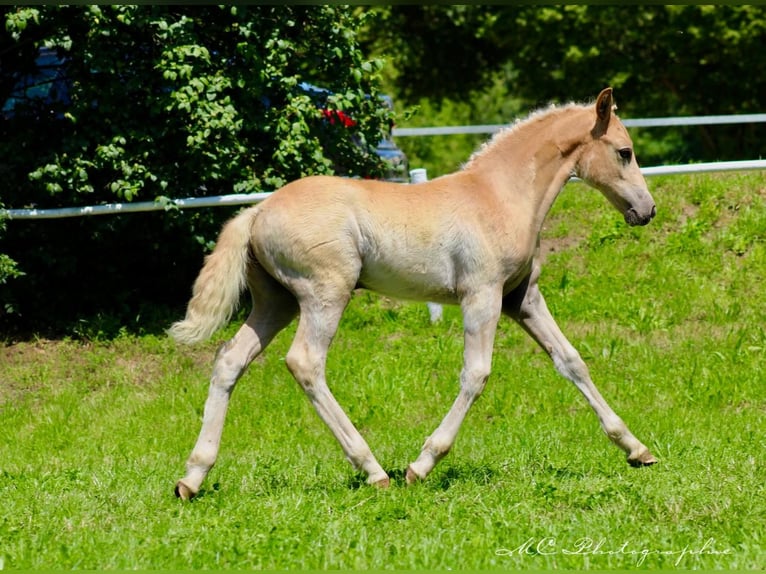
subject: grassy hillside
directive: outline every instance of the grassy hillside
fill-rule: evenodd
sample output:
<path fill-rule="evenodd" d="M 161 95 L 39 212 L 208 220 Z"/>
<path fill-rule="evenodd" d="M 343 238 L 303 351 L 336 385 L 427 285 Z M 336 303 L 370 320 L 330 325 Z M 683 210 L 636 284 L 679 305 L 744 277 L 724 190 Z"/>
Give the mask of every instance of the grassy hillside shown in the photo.
<path fill-rule="evenodd" d="M 328 379 L 337 397 L 395 480 L 387 491 L 370 488 L 353 471 L 283 365 L 292 329 L 282 333 L 240 381 L 229 414 L 219 461 L 193 503 L 176 501 L 171 492 L 196 437 L 215 347 L 234 331 L 235 324 L 198 348 L 179 348 L 161 336 L 123 336 L 110 340 L 41 340 L 0 346 L 0 567 L 12 569 L 385 568 L 656 569 L 660 568 L 763 569 L 765 528 L 766 334 L 766 173 L 657 178 L 649 182 L 658 206 L 658 217 L 646 228 L 629 228 L 598 193 L 578 184 L 566 187 L 544 229 L 542 287 L 554 316 L 588 364 L 597 386 L 633 431 L 661 461 L 652 468 L 632 469 L 601 432 L 595 417 L 574 387 L 558 376 L 547 358 L 513 323 L 502 321 L 497 336 L 493 375 L 463 427 L 454 450 L 422 484 L 405 488 L 402 473 L 456 396 L 462 349 L 460 313 L 449 307 L 441 324 L 430 325 L 426 306 L 395 302 L 358 292 L 349 307 L 329 359 Z"/>

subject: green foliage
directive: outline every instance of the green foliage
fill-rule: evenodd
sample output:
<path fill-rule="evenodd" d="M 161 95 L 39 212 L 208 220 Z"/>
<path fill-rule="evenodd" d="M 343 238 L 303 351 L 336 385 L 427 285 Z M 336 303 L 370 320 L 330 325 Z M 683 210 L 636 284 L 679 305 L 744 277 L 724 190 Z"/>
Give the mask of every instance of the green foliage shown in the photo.
<path fill-rule="evenodd" d="M 4 254 L 0 254 L 0 284 L 3 284 L 10 278 L 18 277 L 24 274 L 17 269 L 17 263 Z"/>
<path fill-rule="evenodd" d="M 364 44 L 369 50 L 383 54 L 391 60 L 392 66 L 387 72 L 394 80 L 400 98 L 413 104 L 422 98 L 438 101 L 445 98 L 464 99 L 484 83 L 490 81 L 495 71 L 502 68 L 509 56 L 489 35 L 502 8 L 493 6 L 427 4 L 398 4 L 372 7 L 375 18 L 370 26 L 361 30 Z"/>
<path fill-rule="evenodd" d="M 88 6 L 0 7 L 0 46 L 5 50 L 0 75 L 0 93 L 8 93 L 23 72 L 33 69 L 37 49 L 43 46 L 55 48 L 64 60 L 70 102 L 48 102 L 45 107 L 19 105 L 3 125 L 0 140 L 0 201 L 13 208 L 74 206 L 114 202 L 159 201 L 182 197 L 270 191 L 294 179 L 317 172 L 371 177 L 381 173 L 381 161 L 373 151 L 390 120 L 390 112 L 377 96 L 381 61 L 366 59 L 358 46 L 355 29 L 366 20 L 339 6 L 176 6 L 92 5 Z M 204 252 L 232 210 L 209 210 L 203 213 L 167 213 L 161 220 L 145 216 L 43 224 L 16 222 L 8 229 L 0 250 L 16 261 L 27 276 L 10 284 L 1 297 L 15 302 L 26 323 L 48 323 L 50 314 L 71 320 L 89 312 L 138 313 L 137 305 L 173 301 L 181 305 Z M 332 92 L 325 100 L 300 87 L 304 81 Z M 153 277 L 148 291 L 127 279 L 144 275 Z M 354 123 L 334 121 L 341 110 Z"/>
<path fill-rule="evenodd" d="M 19 269 L 16 261 L 15 261 L 5 254 L 0 253 L 0 285 L 4 285 L 8 280 L 20 277 L 24 275 Z M 4 313 L 13 313 L 13 306 L 10 301 L 6 301 L 2 304 Z M 5 228 L 5 221 L 2 215 L 0 215 L 0 238 Z M 2 204 L 0 202 L 0 209 L 2 208 Z"/>
<path fill-rule="evenodd" d="M 193 348 L 176 347 L 167 337 L 122 335 L 109 341 L 36 341 L 0 346 L 0 498 L 2 502 L 0 562 L 6 569 L 167 570 L 252 569 L 427 570 L 475 569 L 576 570 L 756 570 L 763 567 L 766 508 L 763 435 L 766 400 L 765 324 L 766 271 L 766 177 L 756 174 L 667 177 L 649 181 L 658 206 L 658 216 L 645 228 L 628 228 L 600 194 L 579 184 L 568 185 L 554 206 L 542 237 L 547 256 L 540 285 L 562 330 L 583 355 L 602 394 L 661 461 L 651 468 L 633 470 L 600 430 L 596 418 L 577 389 L 557 374 L 547 356 L 510 320 L 502 320 L 498 328 L 492 374 L 480 400 L 471 408 L 452 451 L 423 483 L 406 488 L 402 473 L 455 399 L 462 357 L 462 327 L 458 309 L 447 306 L 442 324 L 430 325 L 425 305 L 399 304 L 361 292 L 351 300 L 328 359 L 328 380 L 333 392 L 394 480 L 388 491 L 367 487 L 343 458 L 342 452 L 283 364 L 295 326 L 281 334 L 241 378 L 229 409 L 220 456 L 197 500 L 182 504 L 171 493 L 197 435 L 216 347 L 238 329 L 234 323 L 209 342 Z M 753 236 L 745 251 L 729 249 L 729 236 Z M 602 542 L 599 550 L 576 552 L 578 541 Z M 702 221 L 706 229 L 692 238 L 683 227 Z M 612 240 L 596 243 L 589 238 L 611 235 Z"/>

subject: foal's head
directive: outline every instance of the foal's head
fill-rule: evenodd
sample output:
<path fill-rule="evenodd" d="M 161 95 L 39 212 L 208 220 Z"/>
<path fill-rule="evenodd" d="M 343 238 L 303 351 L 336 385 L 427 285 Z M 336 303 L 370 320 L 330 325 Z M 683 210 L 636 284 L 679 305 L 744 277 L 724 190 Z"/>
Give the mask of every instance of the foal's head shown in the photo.
<path fill-rule="evenodd" d="M 575 169 L 575 174 L 587 183 L 602 192 L 607 198 L 622 214 L 629 225 L 645 225 L 653 218 L 656 212 L 654 201 L 647 188 L 646 183 L 636 160 L 631 139 L 625 127 L 613 112 L 612 88 L 606 88 L 599 94 L 595 106 L 594 124 L 591 133 L 592 139 L 586 144 Z"/>

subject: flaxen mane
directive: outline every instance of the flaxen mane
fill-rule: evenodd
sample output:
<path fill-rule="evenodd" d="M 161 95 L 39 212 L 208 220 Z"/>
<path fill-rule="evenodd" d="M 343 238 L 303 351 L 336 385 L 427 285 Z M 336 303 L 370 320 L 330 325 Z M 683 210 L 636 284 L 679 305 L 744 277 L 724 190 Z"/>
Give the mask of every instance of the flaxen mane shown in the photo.
<path fill-rule="evenodd" d="M 557 114 L 575 108 L 586 108 L 584 105 L 571 102 L 566 104 L 560 105 L 554 103 L 534 111 L 524 117 L 518 118 L 509 125 L 502 128 L 497 132 L 491 138 L 485 142 L 472 154 L 464 165 L 462 169 L 470 169 L 473 165 L 476 159 L 482 156 L 489 150 L 502 144 L 509 137 L 516 134 L 519 130 L 536 122 L 546 118 L 553 114 Z"/>

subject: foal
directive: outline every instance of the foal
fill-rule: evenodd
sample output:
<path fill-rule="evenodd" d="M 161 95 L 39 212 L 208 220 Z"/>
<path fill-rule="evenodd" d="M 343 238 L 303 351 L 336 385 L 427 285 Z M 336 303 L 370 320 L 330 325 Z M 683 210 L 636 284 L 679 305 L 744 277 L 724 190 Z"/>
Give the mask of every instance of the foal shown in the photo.
<path fill-rule="evenodd" d="M 390 479 L 331 393 L 324 376 L 327 352 L 354 288 L 366 288 L 397 298 L 461 305 L 464 327 L 464 362 L 457 399 L 439 426 L 427 439 L 418 458 L 406 470 L 407 483 L 424 478 L 452 446 L 464 418 L 489 377 L 496 325 L 502 313 L 512 318 L 550 355 L 557 370 L 577 386 L 597 415 L 605 434 L 626 453 L 629 464 L 638 466 L 657 462 L 645 445 L 638 441 L 598 392 L 582 359 L 554 322 L 539 289 L 539 236 L 545 217 L 568 178 L 577 176 L 603 193 L 630 225 L 646 225 L 655 214 L 655 205 L 634 156 L 630 136 L 613 111 L 612 89 L 601 91 L 594 105 L 569 105 L 543 110 L 503 131 L 475 153 L 461 171 L 417 185 L 328 177 L 307 177 L 288 184 L 260 204 L 243 211 L 227 223 L 195 282 L 185 319 L 172 325 L 169 332 L 178 342 L 193 343 L 207 338 L 229 319 L 245 287 L 252 293 L 252 311 L 235 336 L 221 347 L 215 361 L 200 434 L 174 492 L 185 500 L 194 496 L 216 460 L 229 399 L 238 377 L 279 331 L 299 315 L 298 328 L 285 363 L 339 443 L 352 466 L 365 472 L 369 483 L 387 487 Z"/>

